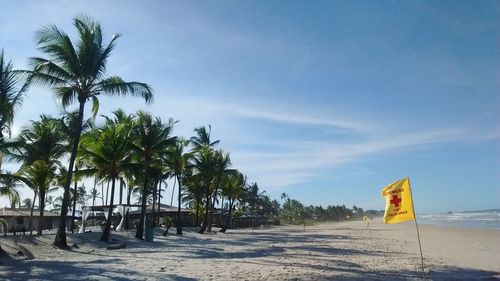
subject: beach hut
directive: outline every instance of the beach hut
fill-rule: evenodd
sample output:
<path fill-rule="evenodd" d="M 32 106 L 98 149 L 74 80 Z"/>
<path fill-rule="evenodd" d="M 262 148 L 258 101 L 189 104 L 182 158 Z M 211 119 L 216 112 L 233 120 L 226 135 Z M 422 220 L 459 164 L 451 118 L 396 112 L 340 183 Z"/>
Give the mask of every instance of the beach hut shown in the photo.
<path fill-rule="evenodd" d="M 160 206 L 156 205 L 153 212 L 153 205 L 146 205 L 146 212 L 149 217 L 154 213 L 155 214 L 155 218 L 159 218 L 160 224 L 163 222 L 166 217 L 170 217 L 172 221 L 176 221 L 177 217 L 178 207 L 164 204 L 160 204 Z M 183 226 L 194 226 L 192 219 L 190 215 L 192 213 L 190 209 L 181 208 Z M 141 211 L 139 207 L 137 210 L 129 211 L 128 216 L 129 214 L 129 219 L 135 223 L 139 222 Z"/>
<path fill-rule="evenodd" d="M 27 208 L 2 208 L 0 211 L 0 234 L 6 235 L 8 233 L 13 233 L 13 234 L 26 232 L 30 230 L 30 215 L 31 209 Z M 60 215 L 54 212 L 48 211 L 44 211 L 44 215 L 42 219 L 42 224 L 43 230 L 49 230 L 56 229 L 58 225 Z M 32 222 L 31 223 L 33 230 L 36 230 L 39 224 L 40 220 L 39 209 L 34 209 L 33 212 Z M 67 216 L 67 224 L 68 226 L 72 218 L 71 216 Z"/>

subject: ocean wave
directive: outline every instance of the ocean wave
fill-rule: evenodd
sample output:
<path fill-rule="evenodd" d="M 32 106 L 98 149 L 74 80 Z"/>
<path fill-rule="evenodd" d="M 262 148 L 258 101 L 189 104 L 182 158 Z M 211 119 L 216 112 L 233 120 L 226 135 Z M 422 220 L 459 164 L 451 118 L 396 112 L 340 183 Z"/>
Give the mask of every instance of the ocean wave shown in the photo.
<path fill-rule="evenodd" d="M 455 213 L 444 213 L 426 214 L 418 215 L 417 218 L 421 223 L 426 224 L 463 227 L 470 227 L 489 228 L 500 229 L 500 210 L 489 210 L 487 211 L 457 212 Z"/>

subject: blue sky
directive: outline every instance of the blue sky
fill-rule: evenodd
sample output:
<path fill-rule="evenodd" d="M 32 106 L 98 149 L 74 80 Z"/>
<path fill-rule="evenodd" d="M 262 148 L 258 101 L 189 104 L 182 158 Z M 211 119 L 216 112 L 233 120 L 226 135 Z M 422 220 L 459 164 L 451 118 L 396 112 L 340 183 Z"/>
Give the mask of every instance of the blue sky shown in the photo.
<path fill-rule="evenodd" d="M 156 90 L 156 102 L 148 107 L 136 99 L 102 99 L 100 114 L 106 114 L 119 107 L 131 112 L 144 108 L 166 120 L 170 117 L 180 121 L 175 132 L 189 138 L 194 127 L 211 123 L 214 137 L 221 140 L 220 147 L 230 152 L 233 164 L 274 198 L 285 192 L 307 204 L 355 204 L 364 208 L 383 209 L 384 203 L 379 191 L 387 184 L 406 175 L 411 177 L 417 213 L 500 208 L 500 125 L 500 39 L 500 3 L 496 1 L 173 1 L 43 1 L 6 1 L 1 4 L 6 13 L 0 18 L 0 46 L 19 69 L 26 67 L 27 57 L 39 55 L 34 40 L 36 30 L 52 22 L 70 34 L 74 33 L 71 18 L 85 13 L 101 22 L 108 39 L 115 33 L 123 33 L 109 62 L 109 73 L 148 83 Z M 32 88 L 15 121 L 16 130 L 42 113 L 57 114 L 61 111 L 48 89 Z M 9 163 L 6 168 L 15 169 L 15 165 Z"/>

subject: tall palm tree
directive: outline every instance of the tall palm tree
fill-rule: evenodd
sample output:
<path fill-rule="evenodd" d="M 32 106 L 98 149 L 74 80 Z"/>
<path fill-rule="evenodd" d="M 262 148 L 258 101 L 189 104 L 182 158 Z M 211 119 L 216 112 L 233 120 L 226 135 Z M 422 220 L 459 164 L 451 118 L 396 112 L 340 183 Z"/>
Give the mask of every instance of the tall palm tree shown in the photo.
<path fill-rule="evenodd" d="M 191 137 L 190 141 L 192 145 L 193 145 L 195 149 L 199 149 L 202 147 L 210 147 L 212 148 L 216 146 L 220 141 L 220 140 L 211 141 L 211 125 L 207 126 L 199 127 L 194 129 L 195 133 L 196 131 L 196 136 Z"/>
<path fill-rule="evenodd" d="M 125 113 L 126 112 L 121 109 L 119 109 L 113 112 L 113 118 L 112 118 L 105 116 L 101 116 L 105 118 L 105 124 L 110 125 L 114 124 L 116 125 L 121 124 L 125 124 L 125 126 L 133 127 L 133 124 L 135 116 L 133 114 L 129 114 Z M 124 177 L 123 176 L 120 180 L 119 200 L 120 204 L 122 204 L 123 194 L 123 190 L 126 186 L 126 181 Z"/>
<path fill-rule="evenodd" d="M 182 140 L 177 141 L 175 145 L 170 149 L 166 156 L 166 164 L 170 169 L 173 173 L 176 180 L 178 184 L 178 199 L 177 226 L 177 234 L 182 235 L 181 205 L 182 191 L 183 187 L 182 182 L 182 176 L 186 169 L 190 155 L 189 153 L 185 153 L 184 149 L 190 142 L 180 139 Z"/>
<path fill-rule="evenodd" d="M 212 196 L 212 207 L 211 214 L 209 218 L 208 227 L 206 231 L 211 232 L 212 225 L 215 211 L 215 206 L 218 195 L 219 188 L 225 175 L 230 172 L 229 167 L 231 164 L 230 160 L 229 153 L 225 153 L 221 150 L 217 150 L 215 153 L 215 161 L 214 166 L 215 164 L 214 183 L 214 188 Z"/>
<path fill-rule="evenodd" d="M 78 126 L 78 111 L 74 111 L 68 113 L 61 118 L 61 129 L 68 141 L 69 144 L 74 137 L 74 132 Z M 78 174 L 78 167 L 82 165 L 77 161 L 75 164 L 75 170 L 73 178 L 74 184 L 73 194 L 77 194 L 78 181 L 81 180 L 81 175 Z M 77 196 L 73 196 L 72 217 L 70 228 L 73 234 L 75 227 L 75 220 L 76 204 Z M 88 120 L 84 120 L 81 126 L 81 131 L 83 135 L 87 131 L 93 127 L 93 123 L 91 119 L 86 119 Z"/>
<path fill-rule="evenodd" d="M 98 179 L 111 181 L 111 191 L 108 214 L 108 218 L 103 232 L 100 239 L 102 241 L 108 241 L 110 233 L 110 229 L 114 204 L 115 183 L 123 174 L 126 170 L 130 161 L 129 142 L 131 127 L 126 124 L 109 124 L 104 127 L 99 129 L 99 134 L 92 134 L 87 137 L 82 138 L 81 157 L 88 159 Z"/>
<path fill-rule="evenodd" d="M 0 52 L 0 143 L 3 143 L 4 139 L 4 132 L 10 133 L 11 126 L 14 119 L 15 110 L 21 105 L 23 98 L 23 93 L 28 89 L 28 84 L 22 73 L 13 69 L 13 65 L 11 61 L 5 61 L 3 48 Z"/>
<path fill-rule="evenodd" d="M 144 98 L 146 102 L 151 102 L 153 98 L 153 91 L 147 84 L 136 82 L 125 82 L 120 76 L 106 76 L 106 64 L 115 46 L 116 40 L 121 36 L 118 34 L 113 36 L 109 43 L 104 43 L 100 24 L 87 17 L 79 17 L 74 19 L 73 23 L 78 33 L 78 41 L 74 44 L 68 35 L 53 25 L 46 26 L 37 33 L 39 49 L 49 58 L 36 57 L 30 58 L 33 68 L 30 78 L 33 82 L 40 83 L 52 88 L 56 96 L 63 106 L 67 106 L 77 101 L 79 106 L 77 126 L 74 135 L 71 154 L 69 162 L 67 179 L 64 186 L 64 192 L 59 225 L 54 244 L 59 247 L 67 248 L 66 235 L 66 217 L 68 209 L 73 169 L 81 134 L 81 126 L 83 121 L 85 105 L 87 101 L 91 100 L 93 104 L 92 109 L 94 117 L 97 113 L 99 104 L 98 95 L 123 96 L 130 95 Z"/>
<path fill-rule="evenodd" d="M 227 228 L 231 226 L 231 221 L 232 211 L 237 200 L 239 200 L 244 192 L 244 188 L 246 184 L 246 177 L 238 171 L 234 171 L 226 174 L 223 181 L 222 190 L 222 195 L 226 197 L 229 201 L 228 208 L 228 213 L 225 225 L 221 228 L 220 232 L 225 233 Z"/>
<path fill-rule="evenodd" d="M 205 203 L 205 213 L 202 227 L 199 229 L 198 233 L 203 234 L 207 228 L 209 215 L 211 193 L 213 189 L 214 185 L 215 165 L 215 151 L 207 146 L 203 146 L 198 150 L 196 154 L 193 158 L 193 164 L 194 175 L 199 177 L 199 180 L 204 187 Z"/>
<path fill-rule="evenodd" d="M 97 189 L 95 185 L 94 185 L 93 189 L 91 189 L 90 193 L 90 197 L 92 200 L 92 207 L 96 206 L 95 205 L 95 200 L 101 196 L 99 196 L 100 194 Z"/>
<path fill-rule="evenodd" d="M 202 206 L 204 192 L 205 194 L 203 185 L 201 181 L 201 176 L 198 174 L 193 175 L 193 169 L 192 165 L 188 165 L 191 167 L 186 172 L 183 180 L 183 184 L 187 192 L 186 192 L 184 197 L 183 202 L 188 205 L 191 209 L 195 209 L 195 225 L 199 227 L 199 219 L 200 209 Z"/>
<path fill-rule="evenodd" d="M 137 121 L 134 126 L 133 131 L 133 137 L 130 143 L 135 159 L 135 167 L 142 171 L 142 176 L 141 213 L 140 218 L 135 237 L 138 239 L 143 239 L 144 227 L 144 223 L 146 216 L 146 205 L 148 196 L 151 194 L 156 169 L 162 166 L 162 157 L 170 146 L 175 143 L 176 137 L 171 136 L 175 122 L 171 119 L 165 126 L 159 118 L 154 118 L 148 113 L 141 111 L 137 111 Z"/>
<path fill-rule="evenodd" d="M 5 61 L 3 48 L 0 52 L 0 148 L 4 143 L 4 133 L 8 133 L 10 136 L 11 126 L 13 122 L 16 109 L 21 105 L 23 99 L 24 93 L 28 88 L 28 84 L 22 73 L 15 70 L 13 70 L 13 65 L 11 61 Z M 3 151 L 0 151 L 0 171 L 2 166 L 3 156 Z"/>
<path fill-rule="evenodd" d="M 37 189 L 39 194 L 39 212 L 40 218 L 38 228 L 38 235 L 42 235 L 43 227 L 43 220 L 45 208 L 46 198 L 46 194 L 48 190 L 50 185 L 54 179 L 56 174 L 56 166 L 50 166 L 45 162 L 41 160 L 37 160 L 31 165 L 23 165 L 18 173 L 20 176 L 20 180 L 33 189 Z"/>
<path fill-rule="evenodd" d="M 66 153 L 66 142 L 61 130 L 60 121 L 46 115 L 42 115 L 38 121 L 31 121 L 30 125 L 23 129 L 15 140 L 4 145 L 8 148 L 7 153 L 9 160 L 22 163 L 17 175 L 20 177 L 17 179 L 22 181 L 31 188 L 39 195 L 39 201 L 40 217 L 43 217 L 46 198 L 46 194 L 50 186 L 56 175 L 55 172 L 60 165 L 59 159 Z M 41 234 L 41 226 L 39 224 L 38 233 Z"/>

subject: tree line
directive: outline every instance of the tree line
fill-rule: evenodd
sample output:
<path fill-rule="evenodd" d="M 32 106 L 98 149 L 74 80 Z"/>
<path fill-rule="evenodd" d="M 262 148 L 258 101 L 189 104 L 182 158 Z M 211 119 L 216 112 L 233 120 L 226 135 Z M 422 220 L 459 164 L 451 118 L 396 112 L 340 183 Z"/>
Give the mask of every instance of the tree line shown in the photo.
<path fill-rule="evenodd" d="M 333 212 L 315 208 L 300 207 L 300 202 L 286 198 L 282 206 L 259 189 L 258 183 L 248 183 L 245 175 L 232 167 L 229 153 L 219 148 L 219 140 L 214 140 L 211 135 L 211 126 L 202 126 L 194 129 L 194 134 L 189 140 L 175 135 L 174 128 L 177 121 L 170 119 L 166 121 L 145 111 L 129 113 L 117 108 L 110 116 L 102 116 L 102 122 L 97 122 L 100 96 L 129 96 L 141 98 L 146 104 L 154 101 L 154 91 L 148 84 L 135 81 L 124 81 L 121 77 L 108 74 L 106 66 L 121 34 L 113 35 L 110 41 L 105 42 L 100 24 L 89 17 L 83 16 L 72 20 L 77 33 L 76 41 L 55 25 L 45 26 L 36 33 L 37 47 L 43 55 L 29 58 L 30 70 L 14 70 L 12 62 L 6 61 L 2 49 L 0 58 L 0 166 L 3 159 L 20 164 L 20 168 L 14 173 L 2 171 L 0 175 L 0 195 L 8 197 L 12 205 L 21 204 L 18 189 L 21 183 L 33 191 L 33 199 L 24 199 L 24 204 L 30 207 L 32 216 L 37 201 L 41 219 L 47 204 L 54 206 L 61 213 L 54 245 L 66 249 L 66 219 L 71 208 L 73 218 L 77 204 L 84 205 L 90 199 L 93 206 L 100 194 L 104 203 L 104 184 L 108 185 L 107 192 L 108 218 L 112 218 L 113 206 L 124 203 L 130 205 L 134 197 L 138 198 L 140 209 L 140 222 L 145 221 L 147 226 L 157 226 L 159 218 L 154 211 L 161 203 L 162 184 L 168 179 L 172 179 L 177 187 L 177 234 L 182 234 L 181 206 L 185 205 L 193 210 L 198 232 L 211 231 L 216 211 L 226 215 L 222 233 L 230 226 L 232 217 L 244 214 L 262 215 L 268 218 L 285 219 L 292 222 L 298 217 L 333 218 L 326 214 L 345 216 L 349 212 L 344 208 Z M 14 137 L 10 139 L 12 126 L 15 115 L 31 86 L 45 87 L 51 90 L 57 101 L 65 110 L 64 115 L 58 117 L 42 114 L 38 120 L 33 120 Z M 108 242 L 111 226 L 111 219 L 107 219 L 100 239 Z M 85 187 L 77 185 L 85 178 L 94 178 L 94 186 L 88 193 Z M 138 223 L 135 238 L 144 239 L 144 224 Z M 63 189 L 63 195 L 55 200 L 47 194 Z M 92 117 L 85 117 L 85 108 L 91 106 Z M 153 213 L 149 214 L 145 209 L 148 203 L 153 205 Z M 77 105 L 77 111 L 66 111 L 69 107 Z M 41 234 L 43 229 L 41 222 L 36 233 Z M 69 229 L 75 228 L 73 219 Z M 115 193 L 120 199 L 115 203 Z M 101 183 L 101 193 L 97 190 Z"/>

